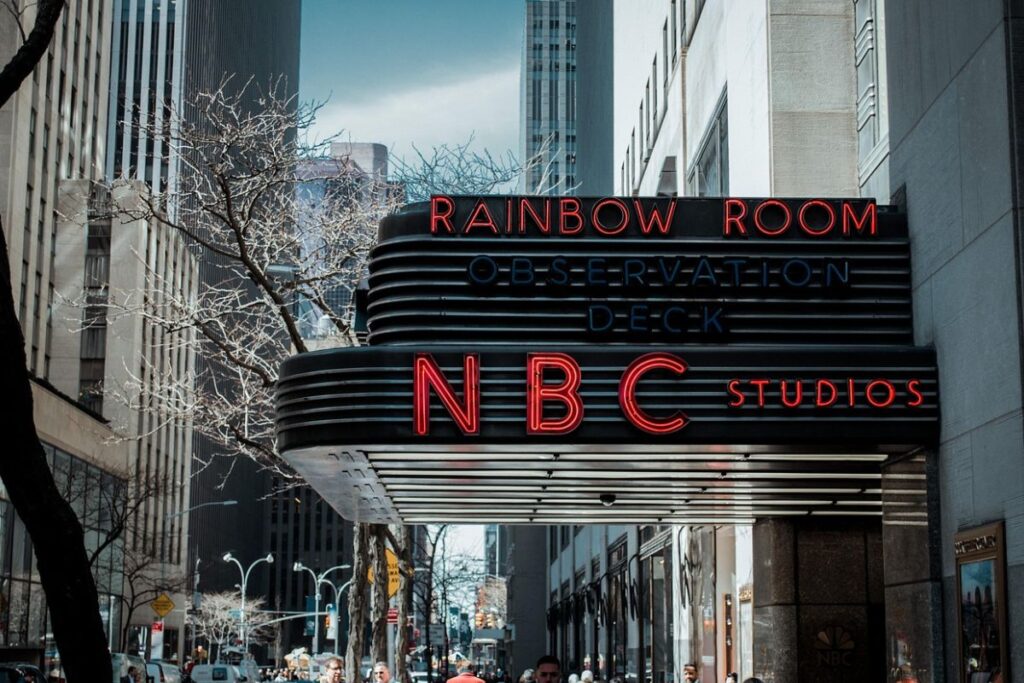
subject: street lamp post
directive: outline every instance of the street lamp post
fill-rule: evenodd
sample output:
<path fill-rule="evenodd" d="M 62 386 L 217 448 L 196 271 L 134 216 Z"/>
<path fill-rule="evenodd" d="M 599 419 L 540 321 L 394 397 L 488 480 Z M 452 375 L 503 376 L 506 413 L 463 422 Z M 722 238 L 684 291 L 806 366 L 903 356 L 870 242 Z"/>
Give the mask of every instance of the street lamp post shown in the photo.
<path fill-rule="evenodd" d="M 325 583 L 335 588 L 336 605 L 340 592 L 333 583 L 326 579 L 327 575 L 335 570 L 342 569 L 347 569 L 351 566 L 347 564 L 339 565 L 332 567 L 317 575 L 314 570 L 306 566 L 300 561 L 296 561 L 293 565 L 293 571 L 308 571 L 314 580 L 315 596 L 315 606 L 314 633 L 312 645 L 313 652 L 311 654 L 315 657 L 319 650 L 319 626 L 320 604 L 320 586 Z M 337 638 L 336 640 L 335 650 L 337 650 Z"/>
<path fill-rule="evenodd" d="M 238 501 L 234 499 L 229 500 L 209 501 L 195 505 L 186 509 L 175 512 L 169 513 L 165 516 L 164 526 L 166 534 L 166 527 L 171 520 L 187 514 L 197 509 L 212 506 L 232 506 L 238 504 Z M 200 560 L 197 556 L 195 563 L 195 567 L 193 573 L 193 583 L 192 588 L 193 592 L 192 601 L 192 607 L 196 608 L 194 597 L 198 590 L 198 573 Z M 166 562 L 161 562 L 161 589 L 166 584 L 165 578 Z M 194 650 L 195 640 L 195 628 L 191 628 L 191 650 Z M 187 552 L 188 546 L 188 531 L 186 528 L 185 539 L 185 547 Z M 185 625 L 187 628 L 187 618 Z"/>
<path fill-rule="evenodd" d="M 339 656 L 340 628 L 340 601 L 342 592 L 352 584 L 352 577 L 339 588 L 333 582 L 327 581 L 335 591 L 335 618 L 338 622 L 336 625 L 336 632 L 334 642 L 334 655 Z"/>
<path fill-rule="evenodd" d="M 246 657 L 248 656 L 248 636 L 245 626 L 245 607 L 247 582 L 250 573 L 257 564 L 264 562 L 270 564 L 274 562 L 272 553 L 268 553 L 266 557 L 257 559 L 250 564 L 248 569 L 244 569 L 239 561 L 233 556 L 231 552 L 227 552 L 222 559 L 226 562 L 233 562 L 238 566 L 242 580 L 240 585 L 241 597 L 240 624 L 240 628 L 243 644 L 243 651 Z"/>

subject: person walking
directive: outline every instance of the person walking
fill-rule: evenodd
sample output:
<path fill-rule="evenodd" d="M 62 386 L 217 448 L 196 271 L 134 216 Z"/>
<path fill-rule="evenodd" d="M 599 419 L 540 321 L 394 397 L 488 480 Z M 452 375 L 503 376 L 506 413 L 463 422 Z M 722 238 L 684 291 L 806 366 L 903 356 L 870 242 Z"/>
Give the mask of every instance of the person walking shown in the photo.
<path fill-rule="evenodd" d="M 388 665 L 384 662 L 377 662 L 374 666 L 371 678 L 371 683 L 390 683 L 391 677 Z"/>
<path fill-rule="evenodd" d="M 534 673 L 534 679 L 535 683 L 561 683 L 561 671 L 560 660 L 553 655 L 544 655 L 538 659 Z"/>
<path fill-rule="evenodd" d="M 342 679 L 342 673 L 343 665 L 340 657 L 329 657 L 324 663 L 323 673 L 320 678 L 320 683 L 341 683 Z"/>
<path fill-rule="evenodd" d="M 472 662 L 467 658 L 463 658 L 457 662 L 456 667 L 458 674 L 452 678 L 448 679 L 447 683 L 485 683 L 482 679 L 476 676 L 473 671 Z"/>

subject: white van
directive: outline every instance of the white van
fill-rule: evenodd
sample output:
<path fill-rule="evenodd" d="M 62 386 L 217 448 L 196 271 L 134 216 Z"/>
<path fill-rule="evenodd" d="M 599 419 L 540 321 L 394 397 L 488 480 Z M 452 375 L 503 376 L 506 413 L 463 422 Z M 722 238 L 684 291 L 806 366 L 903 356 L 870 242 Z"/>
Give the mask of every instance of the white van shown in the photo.
<path fill-rule="evenodd" d="M 245 674 L 236 666 L 228 664 L 205 664 L 195 666 L 191 673 L 191 677 L 194 683 L 244 683 L 250 681 Z"/>

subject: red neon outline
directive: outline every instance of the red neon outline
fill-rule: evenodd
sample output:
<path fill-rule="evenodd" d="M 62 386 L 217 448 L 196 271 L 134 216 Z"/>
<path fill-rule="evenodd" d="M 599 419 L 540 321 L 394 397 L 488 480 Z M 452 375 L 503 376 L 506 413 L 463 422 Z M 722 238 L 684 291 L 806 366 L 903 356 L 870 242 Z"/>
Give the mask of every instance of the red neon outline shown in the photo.
<path fill-rule="evenodd" d="M 744 405 L 746 398 L 742 391 L 737 388 L 737 385 L 741 384 L 741 380 L 737 379 L 728 381 L 727 390 L 731 395 L 736 396 L 736 400 L 728 403 L 729 407 L 737 408 Z"/>
<path fill-rule="evenodd" d="M 838 399 L 838 387 L 831 381 L 827 379 L 820 379 L 816 381 L 815 388 L 815 404 L 817 408 L 826 408 L 832 406 Z M 830 387 L 832 392 L 831 398 L 827 402 L 822 400 L 822 394 L 821 389 L 824 384 Z"/>
<path fill-rule="evenodd" d="M 526 234 L 526 217 L 527 209 L 534 222 L 536 228 L 541 232 L 545 234 L 550 234 L 551 224 L 551 203 L 549 199 L 543 200 L 545 212 L 543 222 L 533 206 L 531 200 L 527 198 L 521 198 L 519 208 L 519 217 L 520 223 L 519 230 L 520 234 Z"/>
<path fill-rule="evenodd" d="M 731 234 L 730 227 L 734 222 L 738 229 L 738 235 L 747 236 L 747 230 L 742 221 L 746 216 L 748 211 L 748 206 L 744 200 L 731 198 L 725 200 L 724 209 L 724 214 L 723 236 L 728 238 Z M 740 215 L 732 216 L 731 209 L 731 208 L 738 205 L 741 209 Z"/>
<path fill-rule="evenodd" d="M 436 195 L 431 197 L 431 209 L 430 228 L 431 234 L 437 234 L 437 222 L 442 221 L 448 233 L 454 233 L 455 229 L 450 219 L 454 215 L 455 209 L 454 201 L 449 196 L 443 195 Z M 438 208 L 442 202 L 447 203 L 447 211 L 443 213 L 439 213 Z"/>
<path fill-rule="evenodd" d="M 676 203 L 675 199 L 670 200 L 667 215 L 663 221 L 656 203 L 652 205 L 652 211 L 650 215 L 650 222 L 646 221 L 640 200 L 634 199 L 634 206 L 636 210 L 639 225 L 642 233 L 646 235 L 650 234 L 652 228 L 656 226 L 658 231 L 663 235 L 668 235 L 673 219 Z"/>
<path fill-rule="evenodd" d="M 488 208 L 485 200 L 479 199 L 471 215 L 470 219 L 466 224 L 463 230 L 463 234 L 468 234 L 472 229 L 480 227 L 487 227 L 497 236 L 500 232 Z M 486 216 L 486 222 L 478 221 L 478 217 L 481 212 Z"/>
<path fill-rule="evenodd" d="M 889 380 L 881 379 L 876 379 L 869 383 L 865 390 L 865 395 L 868 402 L 875 408 L 885 408 L 890 406 L 894 403 L 896 395 L 896 390 L 894 385 Z M 877 385 L 883 385 L 889 389 L 889 396 L 887 400 L 882 402 L 876 402 L 872 394 L 872 388 Z"/>
<path fill-rule="evenodd" d="M 674 416 L 664 419 L 654 419 L 639 407 L 636 397 L 636 386 L 643 375 L 654 369 L 668 369 L 680 375 L 686 371 L 688 366 L 681 358 L 672 354 L 655 352 L 643 355 L 634 360 L 625 370 L 620 380 L 619 389 L 619 400 L 620 406 L 628 421 L 638 428 L 651 434 L 660 435 L 672 433 L 686 426 L 689 418 L 681 411 L 677 411 Z"/>
<path fill-rule="evenodd" d="M 836 214 L 835 210 L 830 203 L 817 199 L 806 201 L 798 211 L 798 224 L 803 231 L 810 236 L 815 237 L 825 236 L 832 231 L 836 223 Z M 805 211 L 812 206 L 820 206 L 825 208 L 829 215 L 830 219 L 826 228 L 819 230 L 812 229 L 807 223 L 805 219 Z"/>
<path fill-rule="evenodd" d="M 919 389 L 921 381 L 915 378 L 907 381 L 906 386 L 908 393 L 914 397 L 906 403 L 908 407 L 918 407 L 924 404 L 924 398 Z"/>
<path fill-rule="evenodd" d="M 477 353 L 464 355 L 463 381 L 465 398 L 465 408 L 460 404 L 451 386 L 443 374 L 432 355 L 428 353 L 416 353 L 414 363 L 414 394 L 413 399 L 414 421 L 414 433 L 420 437 L 429 434 L 430 418 L 430 403 L 429 392 L 432 387 L 446 409 L 464 435 L 471 436 L 479 434 L 480 418 L 480 367 Z"/>
<path fill-rule="evenodd" d="M 865 211 L 858 221 L 852 206 L 849 202 L 843 202 L 842 209 L 843 236 L 851 236 L 850 225 L 852 223 L 858 234 L 863 232 L 865 222 L 869 220 L 869 225 L 868 236 L 877 236 L 877 206 L 874 201 L 870 201 L 867 205 Z"/>
<path fill-rule="evenodd" d="M 599 201 L 593 206 L 591 215 L 592 223 L 597 231 L 601 234 L 607 236 L 614 236 L 619 234 L 628 227 L 630 214 L 627 206 L 624 202 L 617 198 L 606 198 Z M 622 221 L 613 229 L 609 230 L 599 222 L 598 217 L 600 209 L 607 204 L 614 204 L 622 211 Z"/>
<path fill-rule="evenodd" d="M 802 388 L 802 380 L 794 380 L 796 384 L 796 397 L 795 402 L 791 403 L 787 400 L 787 393 L 786 389 L 788 380 L 782 379 L 784 380 L 780 380 L 780 396 L 783 406 L 789 408 L 798 408 L 803 399 Z"/>
<path fill-rule="evenodd" d="M 782 201 L 775 199 L 768 199 L 758 205 L 754 212 L 754 224 L 756 229 L 763 235 L 769 237 L 775 237 L 783 234 L 790 228 L 792 221 L 792 213 L 788 206 Z M 761 221 L 761 213 L 767 206 L 778 206 L 782 208 L 786 216 L 786 220 L 781 227 L 773 231 L 766 228 Z"/>
<path fill-rule="evenodd" d="M 584 219 L 581 210 L 581 203 L 579 199 L 575 198 L 561 198 L 559 205 L 560 216 L 559 227 L 559 233 L 562 235 L 574 235 L 579 233 L 584 228 Z M 571 230 L 567 227 L 566 216 L 574 216 L 577 220 L 577 224 L 575 228 Z M 571 211 L 566 208 L 571 204 L 575 206 Z"/>
<path fill-rule="evenodd" d="M 528 353 L 526 367 L 527 379 L 527 434 L 567 434 L 577 429 L 582 422 L 584 414 L 584 405 L 578 391 L 582 377 L 581 369 L 575 359 L 565 353 Z M 544 401 L 561 401 L 566 407 L 566 414 L 562 418 L 552 419 L 545 419 L 543 415 Z M 549 368 L 557 368 L 565 374 L 565 381 L 556 385 L 543 384 L 543 372 Z"/>
<path fill-rule="evenodd" d="M 760 378 L 748 380 L 749 384 L 758 388 L 758 406 L 762 408 L 766 405 L 764 389 L 770 384 L 771 379 Z"/>

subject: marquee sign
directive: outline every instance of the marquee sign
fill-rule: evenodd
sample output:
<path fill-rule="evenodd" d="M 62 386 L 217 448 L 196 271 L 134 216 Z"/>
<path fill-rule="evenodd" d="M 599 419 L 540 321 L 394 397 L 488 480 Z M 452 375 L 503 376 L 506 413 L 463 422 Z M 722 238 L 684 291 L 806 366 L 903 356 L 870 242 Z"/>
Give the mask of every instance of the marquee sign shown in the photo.
<path fill-rule="evenodd" d="M 879 461 L 938 441 L 938 388 L 934 350 L 913 347 L 909 243 L 905 215 L 865 199 L 828 199 L 489 197 L 436 197 L 384 219 L 371 257 L 366 316 L 369 346 L 301 354 L 283 363 L 276 397 L 278 446 L 286 458 L 347 518 L 369 521 L 506 521 L 559 523 L 566 521 L 644 522 L 653 518 L 717 524 L 788 514 L 877 514 L 880 492 Z M 479 501 L 464 496 L 465 486 L 482 493 Z M 601 509 L 611 495 L 616 509 Z"/>
<path fill-rule="evenodd" d="M 904 216 L 865 200 L 826 200 L 495 198 L 436 198 L 430 203 L 386 219 L 372 260 L 368 312 L 371 344 L 551 341 L 560 344 L 624 343 L 743 344 L 912 343 L 909 249 Z"/>

